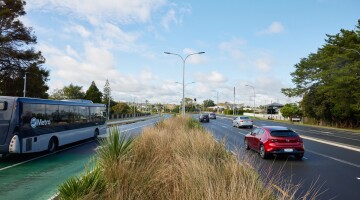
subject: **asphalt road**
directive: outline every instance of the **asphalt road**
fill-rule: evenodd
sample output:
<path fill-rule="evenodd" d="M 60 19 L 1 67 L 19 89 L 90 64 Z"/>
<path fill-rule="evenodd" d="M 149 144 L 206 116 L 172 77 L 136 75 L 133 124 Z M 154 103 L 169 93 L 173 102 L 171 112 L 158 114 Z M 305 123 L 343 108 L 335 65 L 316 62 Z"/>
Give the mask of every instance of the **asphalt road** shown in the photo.
<path fill-rule="evenodd" d="M 208 123 L 202 123 L 214 136 L 218 140 L 225 140 L 227 148 L 242 157 L 248 158 L 258 169 L 264 176 L 272 175 L 280 173 L 283 181 L 287 181 L 293 184 L 301 184 L 301 187 L 296 194 L 297 198 L 305 195 L 307 191 L 312 191 L 317 190 L 320 195 L 315 199 L 328 199 L 351 200 L 360 199 L 360 134 L 349 131 L 341 131 L 330 129 L 288 124 L 265 120 L 254 120 L 254 126 L 273 125 L 279 125 L 286 126 L 294 130 L 303 138 L 306 152 L 303 159 L 299 161 L 292 157 L 276 157 L 266 160 L 261 159 L 257 153 L 252 150 L 248 151 L 243 148 L 243 143 L 244 137 L 251 129 L 241 129 L 233 127 L 231 118 L 218 116 L 217 120 L 212 120 Z"/>
<path fill-rule="evenodd" d="M 48 199 L 57 193 L 57 187 L 71 177 L 79 175 L 85 171 L 85 166 L 89 165 L 92 158 L 95 154 L 95 150 L 98 146 L 98 142 L 94 140 L 86 140 L 77 143 L 65 146 L 55 153 L 51 154 L 42 153 L 18 155 L 11 155 L 4 158 L 0 158 L 0 199 L 19 200 L 24 199 L 29 200 Z M 120 131 L 133 136 L 139 135 L 144 127 L 151 126 L 161 118 L 154 118 L 143 121 L 118 126 Z"/>

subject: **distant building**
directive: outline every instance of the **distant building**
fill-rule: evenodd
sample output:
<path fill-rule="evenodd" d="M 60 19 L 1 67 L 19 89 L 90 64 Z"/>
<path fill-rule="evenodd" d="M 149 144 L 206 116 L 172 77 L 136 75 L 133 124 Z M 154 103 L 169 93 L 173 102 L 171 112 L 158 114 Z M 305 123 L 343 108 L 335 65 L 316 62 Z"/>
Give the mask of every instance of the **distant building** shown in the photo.
<path fill-rule="evenodd" d="M 266 105 L 267 113 L 268 114 L 279 114 L 280 110 L 284 105 L 279 103 L 273 103 Z"/>

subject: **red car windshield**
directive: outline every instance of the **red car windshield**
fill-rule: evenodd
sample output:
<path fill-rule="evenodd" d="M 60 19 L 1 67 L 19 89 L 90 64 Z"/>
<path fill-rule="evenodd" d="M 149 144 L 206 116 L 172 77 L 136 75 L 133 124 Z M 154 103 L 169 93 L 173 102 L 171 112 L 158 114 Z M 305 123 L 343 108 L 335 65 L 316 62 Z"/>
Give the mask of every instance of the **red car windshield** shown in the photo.
<path fill-rule="evenodd" d="M 294 132 L 289 130 L 274 130 L 276 131 L 271 131 L 271 136 L 276 137 L 295 137 L 299 136 Z"/>

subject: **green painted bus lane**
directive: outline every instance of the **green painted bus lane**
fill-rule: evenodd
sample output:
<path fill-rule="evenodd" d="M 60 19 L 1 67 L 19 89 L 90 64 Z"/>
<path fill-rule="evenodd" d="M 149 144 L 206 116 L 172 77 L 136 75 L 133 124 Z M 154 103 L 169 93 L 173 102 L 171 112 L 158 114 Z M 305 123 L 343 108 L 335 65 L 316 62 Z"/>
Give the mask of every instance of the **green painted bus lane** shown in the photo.
<path fill-rule="evenodd" d="M 69 150 L 51 155 L 16 166 L 0 171 L 0 199 L 25 199 L 27 200 L 48 199 L 57 192 L 58 186 L 71 177 L 79 175 L 84 172 L 85 168 L 89 163 L 94 154 L 94 148 L 97 146 L 93 143 L 76 148 L 76 150 Z"/>

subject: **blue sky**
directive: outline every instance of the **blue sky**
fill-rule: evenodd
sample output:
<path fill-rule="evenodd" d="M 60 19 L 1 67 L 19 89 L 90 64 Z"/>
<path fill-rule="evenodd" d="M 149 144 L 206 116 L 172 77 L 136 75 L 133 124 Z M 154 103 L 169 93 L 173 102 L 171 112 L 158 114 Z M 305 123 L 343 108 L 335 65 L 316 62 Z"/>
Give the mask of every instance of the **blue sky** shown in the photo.
<path fill-rule="evenodd" d="M 46 59 L 45 67 L 50 70 L 50 93 L 71 83 L 82 86 L 85 92 L 93 80 L 102 92 L 106 80 L 109 80 L 114 100 L 143 102 L 148 99 L 151 103 L 178 103 L 182 97 L 182 85 L 174 82 L 182 82 L 182 61 L 178 56 L 164 54 L 165 51 L 179 54 L 184 57 L 189 54 L 202 51 L 207 53 L 192 56 L 186 61 L 185 74 L 185 83 L 196 82 L 186 85 L 186 97 L 196 98 L 201 102 L 206 99 L 212 99 L 216 102 L 218 97 L 219 102 L 233 102 L 233 88 L 236 87 L 236 103 L 253 104 L 253 90 L 247 84 L 255 88 L 257 106 L 274 102 L 285 103 L 299 101 L 295 98 L 288 98 L 281 94 L 281 88 L 292 86 L 290 73 L 294 71 L 294 66 L 301 59 L 314 52 L 325 43 L 326 34 L 336 34 L 342 29 L 354 29 L 360 16 L 360 0 L 261 0 L 256 1 L 234 0 L 223 1 L 207 0 L 100 0 L 27 0 L 26 10 L 27 14 L 23 19 L 24 24 L 33 28 L 38 40 L 37 49 L 41 50 Z"/>

